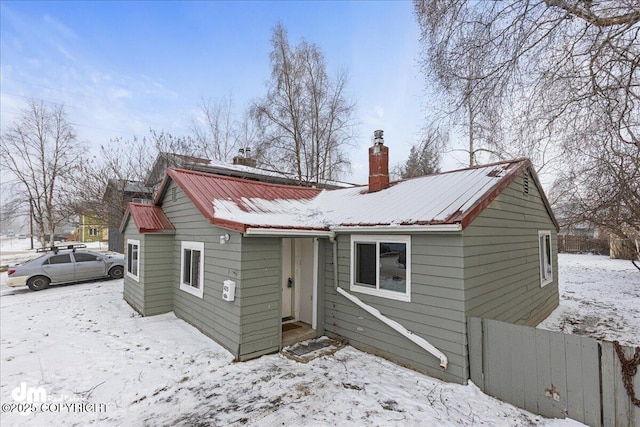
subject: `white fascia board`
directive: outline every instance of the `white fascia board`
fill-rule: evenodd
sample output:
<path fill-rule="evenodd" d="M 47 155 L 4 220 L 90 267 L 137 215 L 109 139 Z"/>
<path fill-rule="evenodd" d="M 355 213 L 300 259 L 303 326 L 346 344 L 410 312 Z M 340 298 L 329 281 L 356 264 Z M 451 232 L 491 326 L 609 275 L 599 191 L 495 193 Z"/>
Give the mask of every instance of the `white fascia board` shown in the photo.
<path fill-rule="evenodd" d="M 246 236 L 268 236 L 291 237 L 334 237 L 335 233 L 333 231 L 317 230 L 284 229 L 256 228 L 247 228 L 244 234 Z"/>
<path fill-rule="evenodd" d="M 333 231 L 337 233 L 382 233 L 395 234 L 393 233 L 405 234 L 415 232 L 459 232 L 463 230 L 461 224 L 435 224 L 433 225 L 410 225 L 404 226 L 400 225 L 396 226 L 363 226 L 341 227 L 332 228 Z"/>

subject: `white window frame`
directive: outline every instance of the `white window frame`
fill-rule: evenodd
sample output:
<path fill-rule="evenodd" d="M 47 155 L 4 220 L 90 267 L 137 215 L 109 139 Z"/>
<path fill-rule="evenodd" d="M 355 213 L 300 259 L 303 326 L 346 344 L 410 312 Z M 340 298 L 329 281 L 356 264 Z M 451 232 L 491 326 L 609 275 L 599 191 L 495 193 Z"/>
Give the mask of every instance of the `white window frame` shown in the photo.
<path fill-rule="evenodd" d="M 552 236 L 550 230 L 539 230 L 538 233 L 539 255 L 540 286 L 543 287 L 554 281 L 553 251 L 552 242 Z M 548 237 L 548 241 L 549 247 L 547 252 L 546 247 L 547 241 L 546 237 Z"/>
<path fill-rule="evenodd" d="M 126 262 L 126 272 L 127 276 L 135 280 L 135 281 L 139 281 L 140 269 L 140 257 L 141 253 L 140 248 L 140 240 L 131 239 L 127 239 Z M 136 267 L 137 275 L 132 273 L 130 270 L 129 257 L 130 253 L 130 249 L 129 245 L 133 245 L 137 246 L 137 250 Z"/>
<path fill-rule="evenodd" d="M 351 291 L 407 302 L 411 302 L 411 236 L 407 235 L 351 235 L 350 252 L 351 250 L 351 266 L 350 289 Z M 379 264 L 380 254 L 380 243 L 398 243 L 406 245 L 406 265 L 405 269 L 406 279 L 406 288 L 404 293 L 382 289 L 379 288 L 380 284 L 380 268 Z M 376 287 L 372 288 L 367 286 L 360 285 L 355 281 L 356 275 L 356 243 L 376 243 Z"/>
<path fill-rule="evenodd" d="M 180 282 L 180 289 L 184 291 L 200 298 L 203 298 L 204 278 L 204 242 L 181 241 Z M 200 260 L 198 280 L 198 287 L 185 283 L 184 270 L 185 250 L 196 250 L 200 252 Z"/>

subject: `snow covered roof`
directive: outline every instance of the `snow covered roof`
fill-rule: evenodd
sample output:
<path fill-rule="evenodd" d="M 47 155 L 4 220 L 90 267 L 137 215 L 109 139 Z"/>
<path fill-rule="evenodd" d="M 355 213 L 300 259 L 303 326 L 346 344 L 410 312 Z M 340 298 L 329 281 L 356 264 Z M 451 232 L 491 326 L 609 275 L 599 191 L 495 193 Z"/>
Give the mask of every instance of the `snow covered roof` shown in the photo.
<path fill-rule="evenodd" d="M 532 165 L 526 158 L 410 179 L 393 183 L 389 188 L 376 192 L 368 192 L 367 186 L 327 190 L 264 183 L 171 168 L 168 174 L 188 196 L 204 216 L 213 224 L 243 232 L 260 229 L 313 230 L 324 231 L 360 227 L 395 227 L 448 225 L 450 229 L 463 229 L 524 170 Z"/>
<path fill-rule="evenodd" d="M 297 176 L 293 174 L 289 173 L 266 169 L 239 164 L 230 164 L 216 160 L 211 160 L 206 164 L 201 164 L 190 167 L 190 169 L 198 171 L 249 179 L 280 184 L 284 184 L 295 185 L 298 181 Z M 331 180 L 321 180 L 318 182 L 312 183 L 308 183 L 309 186 L 314 185 L 324 188 L 347 188 L 354 187 L 354 184 Z"/>
<path fill-rule="evenodd" d="M 121 233 L 123 231 L 129 218 L 132 217 L 137 228 L 140 233 L 147 233 L 169 231 L 175 230 L 174 227 L 166 216 L 164 212 L 160 207 L 149 204 L 130 203 L 124 216 L 120 229 Z"/>
<path fill-rule="evenodd" d="M 299 181 L 296 175 L 289 173 L 240 164 L 231 164 L 218 160 L 184 155 L 173 153 L 161 152 L 157 157 L 151 169 L 148 174 L 145 184 L 149 186 L 153 186 L 159 183 L 165 175 L 168 168 L 177 168 L 193 170 L 209 173 L 246 179 L 279 184 L 294 185 L 298 185 Z M 319 180 L 319 182 L 305 182 L 303 185 L 311 187 L 314 186 L 324 188 L 344 188 L 353 187 L 354 184 L 331 180 Z"/>

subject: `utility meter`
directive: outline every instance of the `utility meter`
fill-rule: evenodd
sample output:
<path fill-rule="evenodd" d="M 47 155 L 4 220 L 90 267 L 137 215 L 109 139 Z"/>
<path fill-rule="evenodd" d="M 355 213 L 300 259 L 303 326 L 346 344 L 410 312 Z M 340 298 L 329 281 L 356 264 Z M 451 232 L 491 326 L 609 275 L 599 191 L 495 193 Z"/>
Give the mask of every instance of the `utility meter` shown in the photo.
<path fill-rule="evenodd" d="M 225 280 L 223 283 L 223 288 L 222 299 L 226 301 L 234 301 L 235 297 L 235 290 L 236 284 L 234 281 L 230 280 Z"/>

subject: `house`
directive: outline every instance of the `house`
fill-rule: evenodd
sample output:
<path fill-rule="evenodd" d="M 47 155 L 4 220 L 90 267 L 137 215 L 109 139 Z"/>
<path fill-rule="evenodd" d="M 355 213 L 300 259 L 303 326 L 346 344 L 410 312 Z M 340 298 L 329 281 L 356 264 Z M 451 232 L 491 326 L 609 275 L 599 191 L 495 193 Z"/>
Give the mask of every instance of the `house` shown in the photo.
<path fill-rule="evenodd" d="M 378 131 L 369 153 L 370 185 L 330 190 L 265 183 L 182 169 L 169 169 L 152 205 L 130 204 L 121 226 L 126 238 L 125 300 L 144 316 L 172 311 L 229 350 L 240 361 L 279 351 L 294 327 L 309 331 L 304 337 L 325 335 L 346 338 L 351 345 L 448 381 L 465 382 L 469 377 L 467 317 L 476 316 L 535 326 L 558 306 L 557 253 L 557 223 L 529 160 L 521 159 L 394 182 L 389 182 L 388 149 Z"/>
<path fill-rule="evenodd" d="M 190 169 L 194 167 L 207 165 L 212 161 L 206 158 L 167 152 L 160 152 L 157 156 L 153 164 L 147 174 L 143 185 L 151 189 L 153 194 L 162 182 L 168 168 L 177 168 Z"/>
<path fill-rule="evenodd" d="M 164 152 L 159 153 L 147 176 L 144 184 L 149 188 L 158 189 L 168 168 L 177 168 L 193 170 L 219 175 L 277 184 L 285 184 L 303 186 L 309 186 L 329 189 L 353 187 L 353 184 L 332 180 L 325 180 L 318 182 L 301 182 L 292 174 L 257 167 L 257 161 L 251 154 L 251 149 L 241 149 L 238 155 L 233 158 L 233 163 L 229 164 L 222 161 Z"/>
<path fill-rule="evenodd" d="M 109 230 L 106 218 L 104 218 L 98 215 L 84 214 L 80 214 L 78 218 L 78 224 L 76 228 L 77 240 L 84 242 L 98 242 L 107 241 L 109 237 Z"/>
<path fill-rule="evenodd" d="M 120 231 L 119 226 L 123 215 L 129 203 L 132 202 L 140 203 L 151 202 L 152 196 L 152 191 L 141 182 L 137 181 L 121 179 L 109 179 L 102 200 L 106 208 L 106 224 L 108 228 L 108 250 L 123 253 L 124 249 L 123 237 Z"/>

